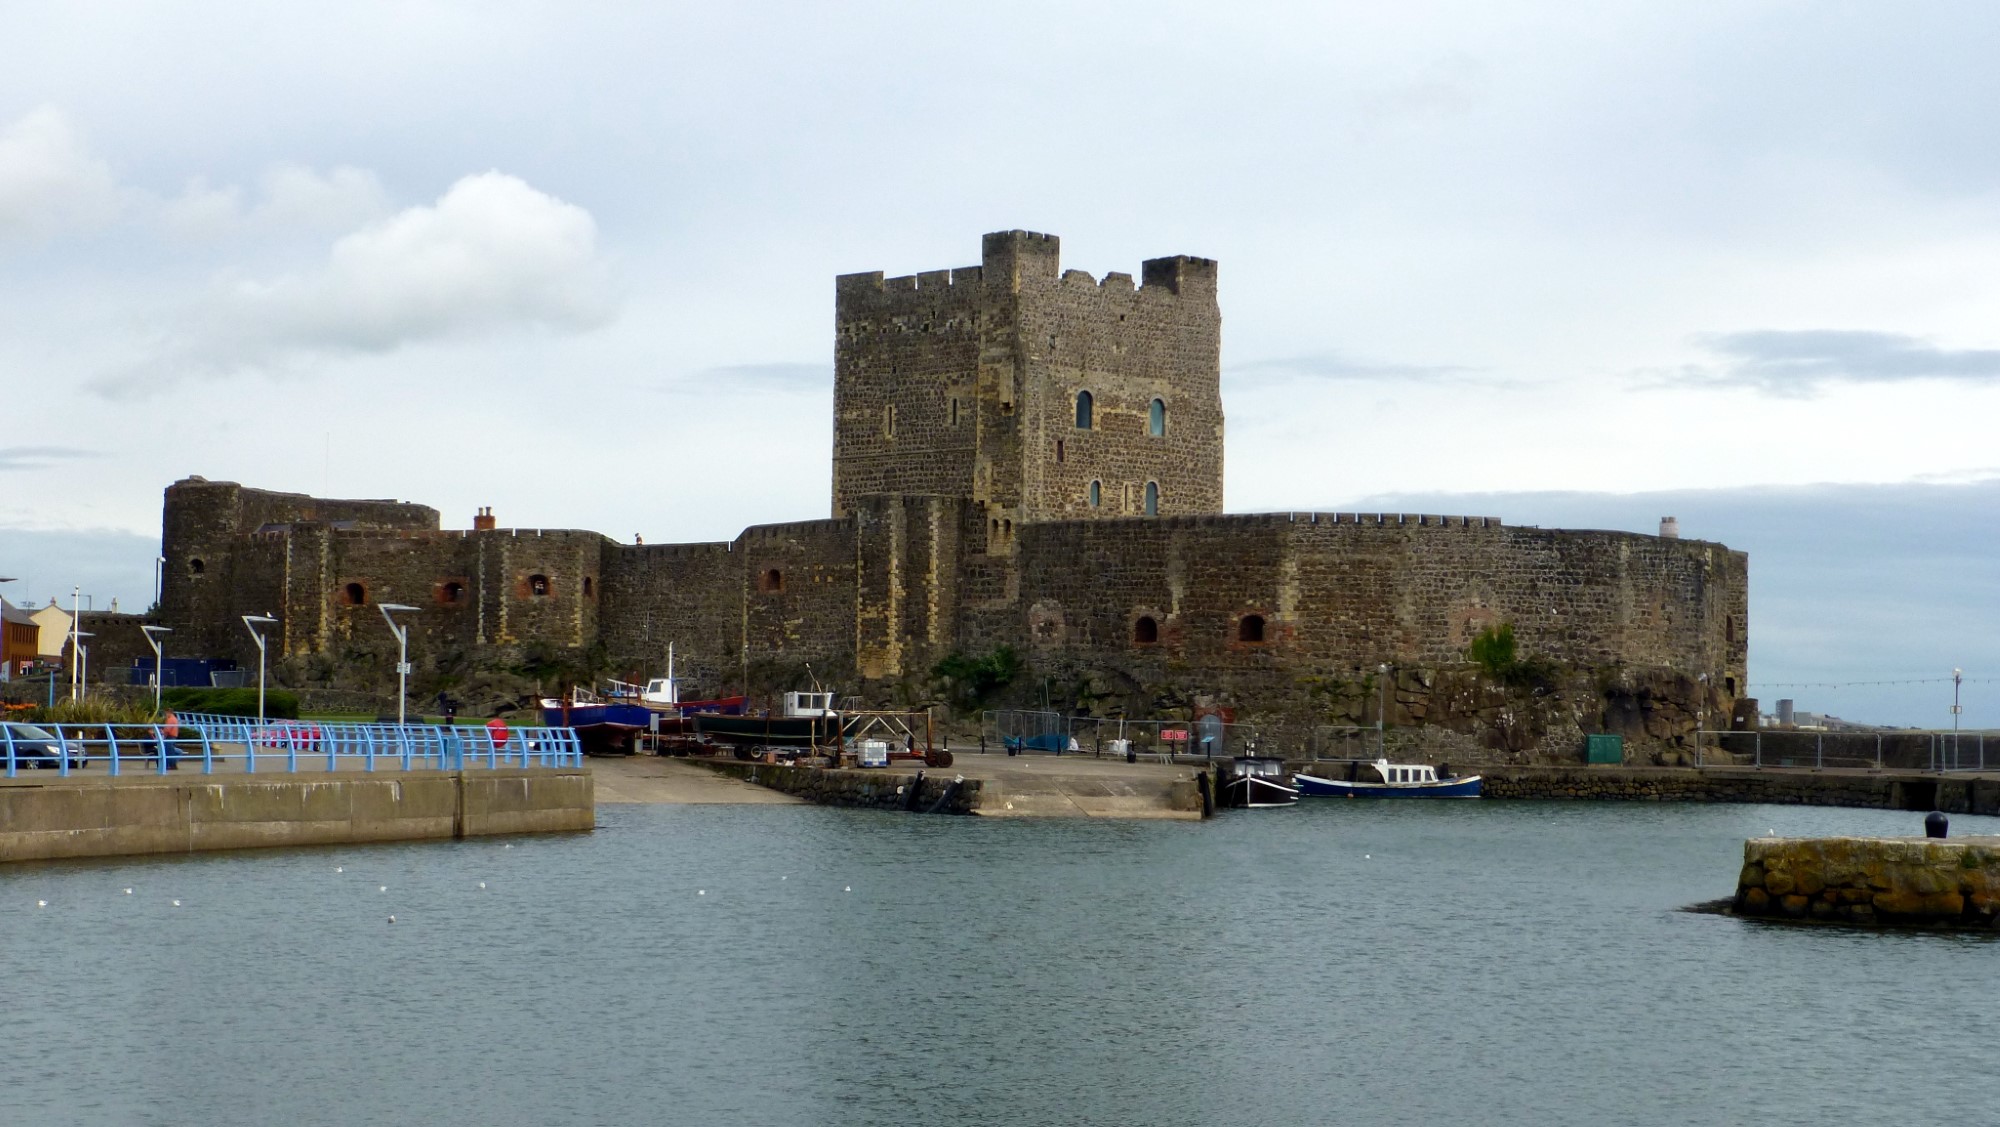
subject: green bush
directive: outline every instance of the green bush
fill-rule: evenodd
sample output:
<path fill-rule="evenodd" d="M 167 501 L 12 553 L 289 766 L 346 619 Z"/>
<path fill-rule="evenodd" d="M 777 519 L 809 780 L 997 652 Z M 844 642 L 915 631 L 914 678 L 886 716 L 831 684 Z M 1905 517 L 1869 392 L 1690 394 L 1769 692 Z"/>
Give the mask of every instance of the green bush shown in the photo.
<path fill-rule="evenodd" d="M 1490 676 L 1498 680 L 1505 680 L 1507 673 L 1516 663 L 1517 645 L 1511 623 L 1503 622 L 1481 631 L 1471 642 L 1468 653 L 1469 659 L 1480 667 Z"/>
<path fill-rule="evenodd" d="M 255 717 L 258 713 L 258 690 L 254 688 L 220 688 L 174 687 L 162 691 L 162 706 L 168 709 L 236 716 Z M 300 715 L 297 695 L 287 690 L 267 689 L 265 693 L 265 717 L 270 718 L 295 719 Z"/>
<path fill-rule="evenodd" d="M 961 712 L 975 711 L 990 696 L 1015 680 L 1025 668 L 1025 662 L 1012 647 L 1002 645 L 983 657 L 975 658 L 956 652 L 935 663 L 930 674 L 939 692 Z"/>
<path fill-rule="evenodd" d="M 1511 623 L 1503 622 L 1481 631 L 1470 644 L 1467 657 L 1493 679 L 1511 687 L 1529 689 L 1541 694 L 1552 690 L 1560 681 L 1561 669 L 1553 660 L 1538 656 L 1520 657 Z"/>

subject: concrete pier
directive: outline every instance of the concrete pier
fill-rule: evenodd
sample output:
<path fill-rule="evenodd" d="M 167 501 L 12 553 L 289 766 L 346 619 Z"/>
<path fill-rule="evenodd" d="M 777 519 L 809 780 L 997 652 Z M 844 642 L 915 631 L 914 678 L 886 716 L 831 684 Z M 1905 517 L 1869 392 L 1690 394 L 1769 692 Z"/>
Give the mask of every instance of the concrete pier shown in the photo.
<path fill-rule="evenodd" d="M 0 862 L 60 858 L 96 857 L 279 846 L 446 839 L 516 833 L 587 830 L 595 828 L 594 783 L 588 769 L 502 768 L 473 771 L 345 772 L 275 775 L 130 775 L 121 777 L 17 778 L 0 785 Z"/>
<path fill-rule="evenodd" d="M 921 809 L 929 809 L 947 783 L 962 776 L 965 782 L 947 805 L 948 812 L 993 817 L 1066 817 L 1200 820 L 1204 812 L 1194 775 L 1206 767 L 1150 763 L 1128 764 L 1121 759 L 1083 757 L 981 755 L 958 752 L 951 768 L 925 769 Z M 913 783 L 917 767 L 899 764 L 893 769 L 824 769 L 783 767 L 721 759 L 690 760 L 718 773 L 826 805 L 901 808 L 903 797 L 895 789 Z"/>
<path fill-rule="evenodd" d="M 1825 922 L 1993 928 L 2000 919 L 2000 837 L 1928 838 L 1834 838 L 1816 839 L 1774 838 L 1747 840 L 1733 907 L 1739 915 Z"/>

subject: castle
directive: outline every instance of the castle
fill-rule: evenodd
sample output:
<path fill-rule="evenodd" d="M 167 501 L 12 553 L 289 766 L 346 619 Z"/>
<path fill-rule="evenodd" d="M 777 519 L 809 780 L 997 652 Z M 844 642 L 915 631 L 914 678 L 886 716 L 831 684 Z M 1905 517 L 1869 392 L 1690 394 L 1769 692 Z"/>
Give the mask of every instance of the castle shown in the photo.
<path fill-rule="evenodd" d="M 1184 255 L 1146 261 L 1139 277 L 1061 269 L 1056 237 L 1012 230 L 985 236 L 980 265 L 892 278 L 876 272 L 837 277 L 831 518 L 751 527 L 731 542 L 629 546 L 588 531 L 500 529 L 484 509 L 469 530 L 442 530 L 436 510 L 403 502 L 319 499 L 188 477 L 165 490 L 161 618 L 194 653 L 255 658 L 238 615 L 273 613 L 274 655 L 333 658 L 386 643 L 373 603 L 411 603 L 412 654 L 495 653 L 532 645 L 605 654 L 616 669 L 657 675 L 670 641 L 691 695 L 790 688 L 805 668 L 854 696 L 909 697 L 941 657 L 1014 647 L 1043 682 L 1060 678 L 1102 708 L 1138 711 L 1179 700 L 1236 708 L 1282 727 L 1359 714 L 1349 702 L 1384 663 L 1400 671 L 1392 721 L 1444 715 L 1428 670 L 1464 667 L 1469 644 L 1484 629 L 1509 623 L 1522 652 L 1638 690 L 1606 705 L 1604 719 L 1665 737 L 1697 715 L 1727 716 L 1746 680 L 1748 558 L 1714 543 L 1624 533 L 1511 527 L 1492 517 L 1314 513 L 1225 515 L 1217 263 Z"/>

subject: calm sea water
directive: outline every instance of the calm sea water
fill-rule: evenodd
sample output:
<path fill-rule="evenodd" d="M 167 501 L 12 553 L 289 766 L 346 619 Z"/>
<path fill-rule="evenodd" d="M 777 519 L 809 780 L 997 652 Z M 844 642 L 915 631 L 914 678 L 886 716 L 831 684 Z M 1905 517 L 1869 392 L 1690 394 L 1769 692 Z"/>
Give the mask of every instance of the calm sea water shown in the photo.
<path fill-rule="evenodd" d="M 1332 802 L 1192 824 L 982 821 L 787 807 L 606 807 L 596 835 L 10 867 L 0 871 L 0 940 L 11 964 L 0 1029 L 8 1060 L 0 1123 L 34 1125 L 660 1124 L 1925 1123 L 1990 1121 L 2000 1097 L 2000 943 L 1964 936 L 1790 929 L 1676 910 L 1732 891 L 1743 837 L 1766 833 L 1920 832 L 1916 815 L 1788 807 Z M 2000 820 L 1963 817 L 1953 828 L 1996 833 Z"/>

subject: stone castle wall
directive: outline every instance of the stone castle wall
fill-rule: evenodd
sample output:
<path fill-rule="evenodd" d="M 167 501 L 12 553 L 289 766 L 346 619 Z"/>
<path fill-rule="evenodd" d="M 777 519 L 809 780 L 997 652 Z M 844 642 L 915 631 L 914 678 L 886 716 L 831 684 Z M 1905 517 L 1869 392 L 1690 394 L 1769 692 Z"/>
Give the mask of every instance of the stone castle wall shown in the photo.
<path fill-rule="evenodd" d="M 629 546 L 581 530 L 441 530 L 435 509 L 393 501 L 330 501 L 191 478 L 168 487 L 163 524 L 167 573 L 161 613 L 179 652 L 255 660 L 240 614 L 273 613 L 279 656 L 384 667 L 395 651 L 376 605 L 408 603 L 413 660 L 441 654 L 504 662 L 535 648 L 581 654 L 621 675 L 658 676 L 669 644 L 690 697 L 804 686 L 810 676 L 862 699 L 921 699 L 929 669 L 943 656 L 1012 646 L 1027 656 L 1041 684 L 1060 678 L 1081 685 L 1073 699 L 1138 714 L 1204 703 L 1280 717 L 1288 727 L 1358 719 L 1380 663 L 1397 667 L 1394 721 L 1439 724 L 1480 747 L 1475 729 L 1510 723 L 1505 693 L 1423 671 L 1465 665 L 1468 645 L 1485 628 L 1511 623 L 1523 654 L 1616 682 L 1630 706 L 1617 729 L 1671 737 L 1701 712 L 1726 716 L 1746 678 L 1747 558 L 1716 544 L 1627 534 L 1506 527 L 1494 518 L 1312 513 L 1224 516 L 1216 263 L 1186 256 L 1147 260 L 1140 279 L 1062 270 L 1054 237 L 1015 230 L 985 236 L 981 266 L 888 279 L 876 272 L 838 278 L 832 519 L 750 527 L 729 543 Z M 1556 729 L 1590 731 L 1611 708 L 1579 705 Z M 1077 399 L 1092 396 L 1090 426 L 1078 426 Z M 1144 515 L 1148 486 L 1157 487 L 1158 516 Z M 1543 723 L 1511 748 L 1556 730 Z"/>

